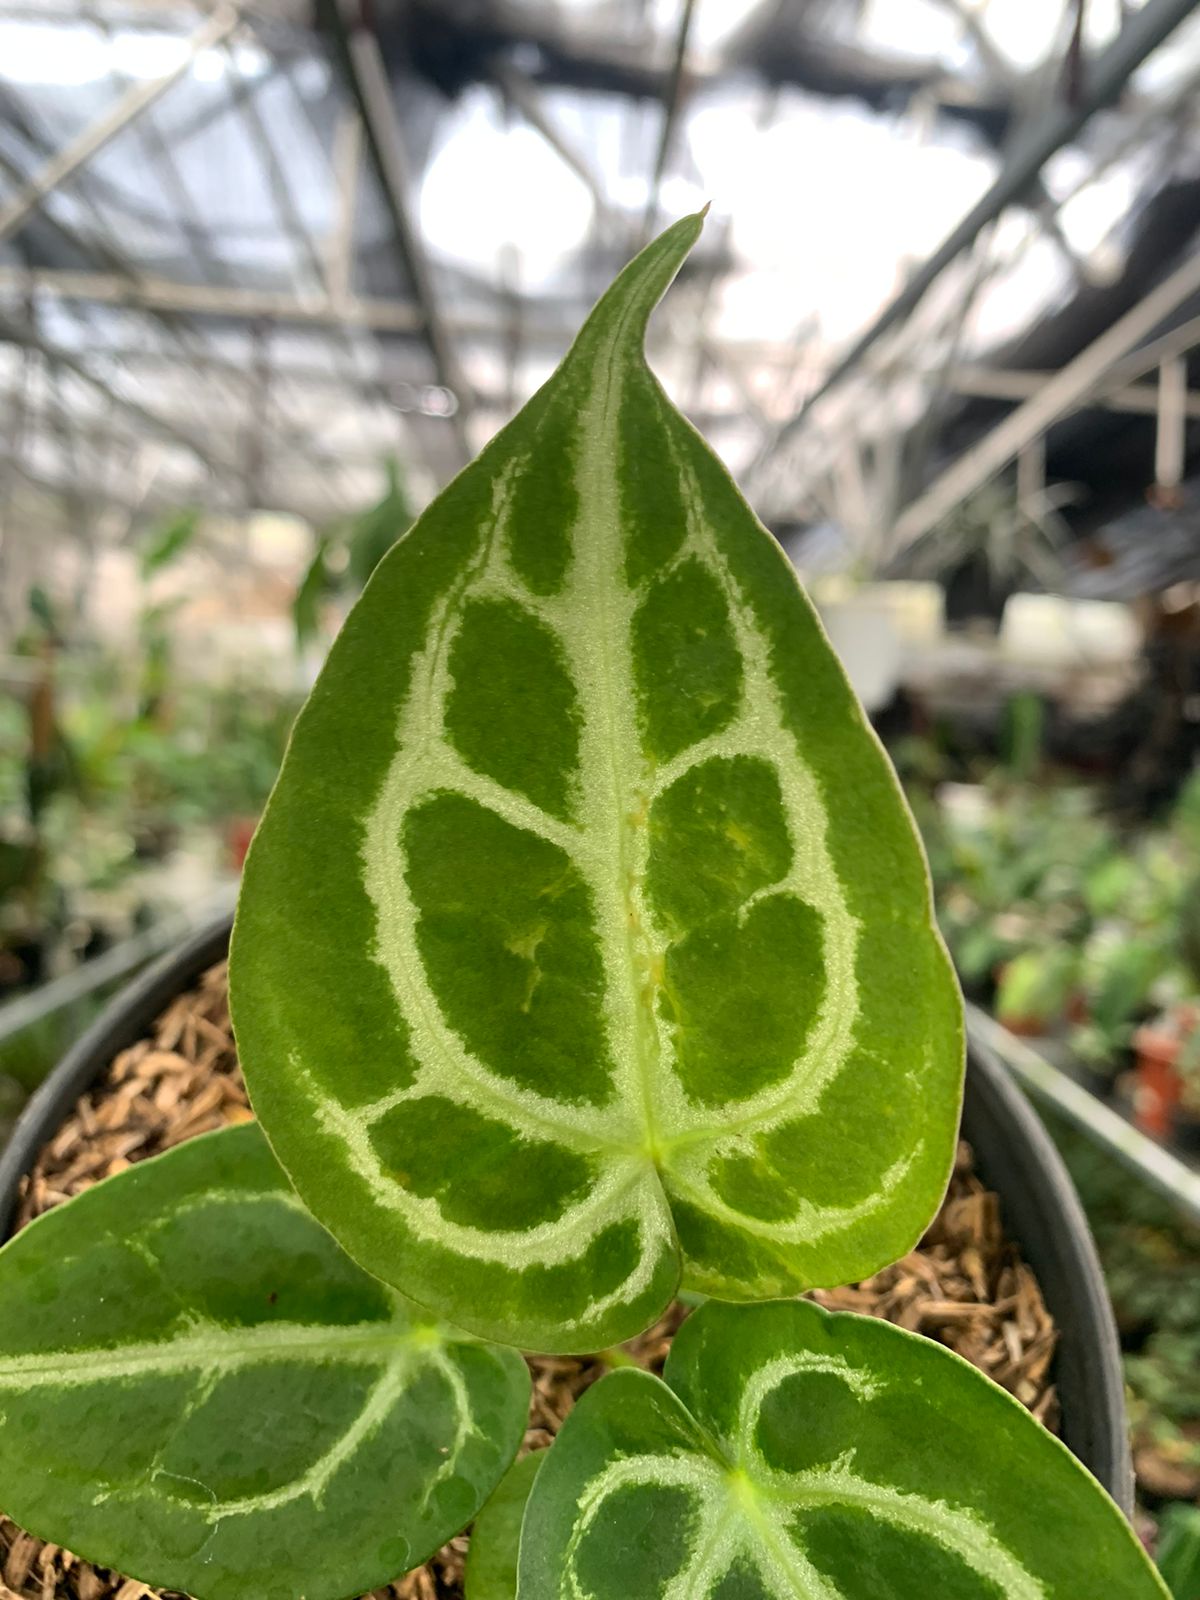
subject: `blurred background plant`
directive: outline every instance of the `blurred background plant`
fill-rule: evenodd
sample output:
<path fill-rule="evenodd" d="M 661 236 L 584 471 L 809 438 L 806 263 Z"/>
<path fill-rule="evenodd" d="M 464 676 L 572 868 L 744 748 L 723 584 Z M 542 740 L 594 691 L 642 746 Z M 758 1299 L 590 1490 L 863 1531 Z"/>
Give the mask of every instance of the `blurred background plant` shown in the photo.
<path fill-rule="evenodd" d="M 1195 1500 L 1200 1493 L 1200 1228 L 1183 1220 L 1166 1201 L 1135 1181 L 1079 1133 L 1052 1119 L 1049 1124 L 1078 1188 L 1100 1251 L 1122 1341 L 1134 1437 L 1135 1464 L 1141 1496 L 1155 1506 L 1175 1500 Z"/>
<path fill-rule="evenodd" d="M 1191 779 L 1173 809 L 1157 820 L 1134 825 L 1104 815 L 1102 790 L 1066 774 L 1043 773 L 1036 783 L 1017 780 L 1007 768 L 994 770 L 978 783 L 915 781 L 910 766 L 908 784 L 926 843 L 941 925 L 967 992 L 994 1011 L 1014 1032 L 1062 1034 L 1072 1056 L 1106 1079 L 1130 1064 L 1136 1028 L 1164 1007 L 1187 1007 L 1200 993 L 1200 964 L 1195 961 L 1200 934 L 1196 873 L 1200 870 L 1200 780 Z"/>
<path fill-rule="evenodd" d="M 0 1004 L 64 974 L 174 911 L 205 900 L 224 882 L 231 886 L 257 816 L 272 785 L 304 684 L 282 688 L 242 665 L 215 676 L 194 660 L 180 660 L 179 613 L 188 602 L 187 584 L 164 597 L 159 580 L 172 574 L 197 540 L 198 514 L 187 509 L 151 530 L 141 547 L 134 622 L 125 641 L 104 641 L 88 634 L 75 616 L 37 587 L 29 594 L 26 624 L 14 642 L 0 685 Z M 4 1122 L 107 991 L 103 985 L 85 1001 L 0 1038 L 0 1132 Z"/>
<path fill-rule="evenodd" d="M 927 844 L 939 918 L 968 993 L 1013 1030 L 1035 1035 L 1041 1053 L 1152 1133 L 1184 1150 L 1200 1149 L 1200 776 L 1194 773 L 1168 808 L 1140 820 L 1115 814 L 1105 785 L 1030 758 L 1028 740 L 1017 742 L 1020 760 L 973 764 L 939 754 L 932 739 L 923 751 L 902 750 L 906 783 Z M 1070 1168 L 1094 1231 L 1117 1316 L 1124 1356 L 1140 1500 L 1161 1519 L 1155 1550 L 1176 1600 L 1200 1600 L 1200 1233 L 1199 1228 L 1074 1128 L 1047 1119 Z"/>
<path fill-rule="evenodd" d="M 303 650 L 319 639 L 330 600 L 352 601 L 365 586 L 379 561 L 399 536 L 412 524 L 414 513 L 398 460 L 393 456 L 385 459 L 386 489 L 380 500 L 363 513 L 340 520 L 315 535 L 314 550 L 298 586 L 291 607 L 298 649 Z"/>
<path fill-rule="evenodd" d="M 1175 1600 L 1200 1600 L 1200 1507 L 1178 1503 L 1167 1507 L 1159 1522 L 1156 1555 L 1161 1572 Z"/>
<path fill-rule="evenodd" d="M 184 619 L 212 582 L 206 523 L 195 508 L 184 508 L 149 528 L 136 554 L 129 628 L 123 636 L 103 638 L 90 631 L 79 607 L 54 601 L 39 585 L 29 591 L 26 619 L 0 672 L 0 1005 L 60 978 L 147 929 L 181 930 L 171 914 L 199 915 L 214 896 L 228 904 L 257 818 L 277 774 L 293 717 L 342 615 L 395 540 L 412 522 L 413 510 L 397 460 L 383 462 L 384 491 L 365 511 L 342 518 L 315 534 L 307 561 L 268 586 L 268 609 L 290 613 L 296 652 L 290 666 L 275 644 L 250 640 L 247 659 L 224 659 L 214 637 Z M 87 985 L 70 1004 L 9 1026 L 0 1009 L 0 1134 L 27 1093 L 116 984 Z"/>

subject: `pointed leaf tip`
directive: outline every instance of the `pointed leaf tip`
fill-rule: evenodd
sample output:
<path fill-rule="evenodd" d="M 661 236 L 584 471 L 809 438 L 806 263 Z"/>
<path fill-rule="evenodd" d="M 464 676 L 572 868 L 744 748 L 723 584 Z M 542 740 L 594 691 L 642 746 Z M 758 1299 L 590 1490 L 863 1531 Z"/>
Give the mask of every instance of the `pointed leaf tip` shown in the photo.
<path fill-rule="evenodd" d="M 680 219 L 657 236 L 638 253 L 620 273 L 589 314 L 566 360 L 575 366 L 596 358 L 605 343 L 640 356 L 649 317 L 672 283 L 701 234 L 708 207 Z"/>

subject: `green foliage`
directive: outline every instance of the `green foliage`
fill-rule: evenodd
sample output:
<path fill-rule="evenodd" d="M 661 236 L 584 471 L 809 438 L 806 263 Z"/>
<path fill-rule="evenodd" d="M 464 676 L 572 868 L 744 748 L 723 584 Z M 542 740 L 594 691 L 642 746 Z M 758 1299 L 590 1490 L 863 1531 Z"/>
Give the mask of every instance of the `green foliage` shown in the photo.
<path fill-rule="evenodd" d="M 302 648 L 316 638 L 320 630 L 322 604 L 335 587 L 329 567 L 330 540 L 325 536 L 319 536 L 310 562 L 297 588 L 292 604 L 292 616 L 298 645 Z"/>
<path fill-rule="evenodd" d="M 1169 1507 L 1160 1520 L 1157 1559 L 1160 1571 L 1175 1600 L 1200 1600 L 1200 1507 L 1179 1504 Z"/>
<path fill-rule="evenodd" d="M 1002 728 L 1003 759 L 1010 773 L 1019 780 L 1028 781 L 1035 776 L 1042 762 L 1045 737 L 1046 707 L 1041 697 L 1031 691 L 1022 691 L 1013 695 L 1005 707 Z"/>
<path fill-rule="evenodd" d="M 30 618 L 43 638 L 53 641 L 60 639 L 63 631 L 55 606 L 44 586 L 40 584 L 35 584 L 30 587 L 28 598 L 28 607 Z"/>
<path fill-rule="evenodd" d="M 1196 873 L 1185 885 L 1181 896 L 1179 922 L 1179 942 L 1180 954 L 1195 991 L 1200 993 L 1200 873 Z"/>
<path fill-rule="evenodd" d="M 298 647 L 303 648 L 315 640 L 321 631 L 322 608 L 326 601 L 341 594 L 359 594 L 384 556 L 413 522 L 413 511 L 397 460 L 390 458 L 384 463 L 388 486 L 380 500 L 365 512 L 318 534 L 312 557 L 292 601 L 292 613 Z"/>
<path fill-rule="evenodd" d="M 192 543 L 199 529 L 201 515 L 197 509 L 189 508 L 181 511 L 159 528 L 152 532 L 144 545 L 141 556 L 141 572 L 143 579 L 149 578 L 172 564 Z"/>
<path fill-rule="evenodd" d="M 1124 1358 L 1136 1455 L 1159 1462 L 1168 1476 L 1200 1479 L 1200 1228 L 1183 1221 L 1167 1201 L 1137 1181 L 1077 1131 L 1056 1122 L 1050 1125 L 1084 1204 L 1096 1241 L 1121 1334 L 1131 1350 Z"/>
<path fill-rule="evenodd" d="M 163 815 L 179 826 L 256 814 L 264 804 L 277 772 L 295 709 L 290 697 L 243 683 L 189 684 L 174 691 L 171 722 L 164 726 L 144 717 L 114 729 L 100 708 L 100 719 L 89 725 L 87 745 L 81 755 L 94 799 L 108 798 L 123 806 L 135 824 Z"/>
<path fill-rule="evenodd" d="M 969 791 L 970 806 L 952 786 L 920 793 L 918 810 L 929 844 L 942 925 L 966 980 L 983 991 L 989 970 L 1011 961 L 997 997 L 1014 1016 L 1013 983 L 1025 972 L 1039 973 L 1046 949 L 1062 950 L 1064 967 L 1077 958 L 1081 1017 L 1067 1030 L 1067 1045 L 1078 1060 L 1112 1078 L 1129 1065 L 1135 1030 L 1161 1008 L 1197 994 L 1182 957 L 1200 896 L 1195 887 L 1200 865 L 1200 774 L 1185 789 L 1167 820 L 1122 835 L 1098 814 L 1096 794 L 1058 782 L 1035 788 L 998 783 Z M 1200 1242 L 1105 1156 L 1067 1138 L 1072 1169 L 1088 1210 L 1120 1322 L 1135 1347 L 1126 1358 L 1136 1443 L 1141 1458 L 1168 1481 L 1200 1480 Z M 1185 1103 L 1200 1106 L 1200 1035 L 1180 1057 Z"/>
<path fill-rule="evenodd" d="M 1179 793 L 1172 811 L 1171 827 L 1194 853 L 1200 856 L 1200 766 L 1197 766 Z"/>
<path fill-rule="evenodd" d="M 65 622 L 46 593 L 30 594 L 30 623 L 18 648 L 30 662 L 15 687 L 0 694 L 0 995 L 26 987 L 41 975 L 91 955 L 161 911 L 172 899 L 171 874 L 153 872 L 153 865 L 178 850 L 212 857 L 214 845 L 225 854 L 228 825 L 256 817 L 275 778 L 295 706 L 288 696 L 256 684 L 199 682 L 179 672 L 173 653 L 179 599 L 152 602 L 144 592 L 135 635 L 117 650 L 102 647 Z M 0 1051 L 23 1082 L 37 1081 L 63 1045 L 58 1022 L 48 1030 L 32 1030 Z M 159 571 L 185 548 L 196 518 L 187 512 L 151 540 L 146 570 Z M 79 1029 L 84 1019 L 73 1014 L 68 1025 Z"/>
<path fill-rule="evenodd" d="M 1090 1064 L 1115 1070 L 1130 1048 L 1136 1023 L 1151 1008 L 1151 997 L 1171 959 L 1172 927 L 1133 929 L 1123 922 L 1115 920 L 1100 925 L 1089 937 L 1082 950 L 1079 967 L 1079 986 L 1087 1013 L 1087 1022 L 1072 1030 L 1068 1040 L 1075 1053 Z"/>
<path fill-rule="evenodd" d="M 547 1451 L 538 1451 L 515 1462 L 487 1503 L 472 1527 L 464 1578 L 466 1600 L 517 1600 L 519 1539 L 526 1506 L 536 1478 L 547 1455 Z"/>
<path fill-rule="evenodd" d="M 965 984 L 986 1000 L 992 979 L 998 981 L 997 1007 L 1004 1019 L 1062 1023 L 1078 997 L 1085 1017 L 1070 1030 L 1071 1049 L 1091 1066 L 1114 1073 L 1124 1064 L 1136 1026 L 1162 1004 L 1185 995 L 1194 984 L 1183 967 L 1190 923 L 1200 898 L 1191 885 L 1200 867 L 1200 835 L 1191 832 L 1187 794 L 1168 825 L 1125 836 L 1098 813 L 1096 793 L 1080 786 L 1052 783 L 1037 787 L 1000 782 L 984 787 L 941 786 L 934 794 L 919 790 L 917 811 L 928 847 L 941 924 Z"/>
<path fill-rule="evenodd" d="M 997 967 L 1028 949 L 1079 941 L 1093 923 L 1088 886 L 1102 882 L 1109 865 L 1121 852 L 1113 827 L 1096 815 L 1094 798 L 1085 790 L 1057 787 L 972 787 L 945 785 L 936 811 L 924 810 L 926 841 L 937 891 L 940 924 L 966 984 L 984 985 Z"/>
<path fill-rule="evenodd" d="M 874 1319 L 829 1313 L 802 1301 L 735 1307 L 709 1302 L 677 1333 L 662 1380 L 628 1369 L 605 1378 L 581 1397 L 533 1484 L 519 1544 L 520 1600 L 684 1600 L 795 1600 L 922 1600 L 931 1595 L 977 1600 L 1160 1600 L 1166 1591 L 1121 1513 L 1074 1458 L 1006 1393 L 943 1347 Z"/>
<path fill-rule="evenodd" d="M 257 1112 L 300 1194 L 355 1258 L 449 1320 L 484 1336 L 549 1349 L 594 1349 L 636 1334 L 680 1285 L 744 1300 L 862 1276 L 908 1249 L 938 1206 L 954 1148 L 962 1068 L 961 1012 L 956 986 L 932 923 L 925 866 L 897 785 L 789 564 L 712 454 L 665 399 L 641 353 L 646 321 L 700 231 L 695 217 L 674 226 L 635 260 L 601 301 L 555 376 L 424 514 L 382 563 L 341 633 L 301 718 L 248 864 L 232 950 L 232 997 L 243 1064 Z"/>
<path fill-rule="evenodd" d="M 231 818 L 258 815 L 277 773 L 295 708 L 292 698 L 272 689 L 240 683 L 179 682 L 171 688 L 169 714 L 146 712 L 144 662 L 118 663 L 93 651 L 59 663 L 56 731 L 51 760 L 31 764 L 27 713 L 16 699 L 0 699 L 0 941 L 34 931 L 51 944 L 65 926 L 90 916 L 96 897 L 121 889 L 123 900 L 137 905 L 139 861 L 150 847 L 223 826 Z M 28 789 L 39 780 L 35 835 L 30 823 Z"/>
<path fill-rule="evenodd" d="M 413 522 L 414 513 L 398 461 L 392 456 L 385 461 L 386 489 L 380 500 L 366 512 L 351 520 L 345 531 L 344 538 L 348 557 L 347 572 L 357 592 L 362 590 L 382 559 Z"/>
<path fill-rule="evenodd" d="M 1057 945 L 1044 948 L 1027 950 L 1014 957 L 1004 968 L 997 991 L 996 1011 L 1000 1020 L 1010 1024 L 1029 1023 L 1045 1024 L 1061 1016 L 1075 987 L 1078 973 L 1078 957 L 1069 947 Z"/>
<path fill-rule="evenodd" d="M 351 1262 L 299 1204 L 254 1124 L 200 1138 L 101 1184 L 33 1223 L 0 1252 L 0 1504 L 24 1525 L 99 1563 L 206 1600 L 288 1600 L 373 1590 L 423 1560 L 472 1518 L 511 1461 L 524 1430 L 530 1380 L 521 1358 L 440 1329 Z"/>

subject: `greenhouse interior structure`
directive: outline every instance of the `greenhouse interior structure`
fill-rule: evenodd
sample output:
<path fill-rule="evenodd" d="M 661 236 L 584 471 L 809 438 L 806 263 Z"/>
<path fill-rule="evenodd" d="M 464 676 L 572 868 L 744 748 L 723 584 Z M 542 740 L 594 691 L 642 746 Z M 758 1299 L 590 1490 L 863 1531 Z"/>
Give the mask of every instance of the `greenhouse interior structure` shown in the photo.
<path fill-rule="evenodd" d="M 1195 0 L 0 0 L 0 1245 L 0 1588 L 1 1600 L 345 1600 L 362 1592 L 398 1600 L 951 1600 L 1200 1600 L 1200 7 Z M 861 1561 L 798 1510 L 791 1561 L 674 1548 L 705 1516 L 642 1509 L 589 1579 L 607 1499 L 553 1556 L 562 1451 L 639 1366 L 674 1386 L 723 1303 L 801 1296 L 953 1350 L 1014 1400 L 1085 1466 L 1116 1504 L 1138 1573 L 1100 1588 L 1039 1578 L 1004 1546 L 942 1530 L 952 1490 L 900 1517 L 917 1490 L 873 1485 Z M 381 1388 L 332 1444 L 313 1443 L 335 1403 L 298 1364 L 243 1400 L 267 1453 L 253 1467 L 186 1441 L 230 1379 L 213 1366 L 189 1400 L 114 1377 L 124 1339 L 166 1337 L 173 1275 L 136 1290 L 140 1238 L 69 1243 L 185 1168 L 168 1149 L 259 1119 L 285 1196 L 339 1263 L 476 1339 L 525 1351 L 534 1387 L 520 1460 L 551 1448 L 515 1509 L 460 1465 L 460 1506 L 425 1550 L 384 1468 Z M 556 1240 L 555 1184 L 584 1218 L 618 1192 L 612 1130 L 639 1116 L 648 1167 L 675 1256 L 674 1289 L 602 1338 L 537 1338 L 512 1253 L 528 1248 L 548 1302 L 600 1249 Z M 839 1256 L 823 1237 L 868 1226 L 930 1158 L 930 1203 Z M 96 1373 L 52 1377 L 66 1298 Z M 213 1308 L 268 1250 L 243 1235 L 240 1262 L 212 1267 Z M 867 1436 L 827 1455 L 834 1489 L 876 1458 Z M 305 1577 L 269 1553 L 302 1502 Z M 65 1276 L 21 1310 L 36 1244 Z M 722 1292 L 722 1250 L 774 1289 Z M 370 1479 L 391 1485 L 387 1532 L 366 1531 Z M 933 1528 L 934 1566 L 900 1545 Z M 436 1469 L 420 1513 L 453 1498 Z M 87 1427 L 68 1403 L 87 1382 Z"/>

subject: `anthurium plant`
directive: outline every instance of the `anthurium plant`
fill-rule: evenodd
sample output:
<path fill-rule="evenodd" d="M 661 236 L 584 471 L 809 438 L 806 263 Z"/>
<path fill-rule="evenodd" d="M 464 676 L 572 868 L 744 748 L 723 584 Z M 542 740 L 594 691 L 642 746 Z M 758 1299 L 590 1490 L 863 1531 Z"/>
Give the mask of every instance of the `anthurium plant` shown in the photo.
<path fill-rule="evenodd" d="M 1117 1509 L 1063 1447 L 986 1378 L 928 1340 L 795 1298 L 872 1272 L 908 1250 L 937 1210 L 954 1156 L 963 1067 L 961 1000 L 932 918 L 926 866 L 898 787 L 787 560 L 645 366 L 645 324 L 701 231 L 690 217 L 641 252 L 602 299 L 556 374 L 382 560 L 349 618 L 302 715 L 248 862 L 230 961 L 239 1052 L 260 1126 L 210 1135 L 112 1179 L 33 1224 L 0 1252 L 0 1507 L 31 1529 L 102 1563 L 209 1600 L 331 1600 L 381 1586 L 479 1516 L 467 1574 L 473 1600 L 1082 1600 L 1149 1600 L 1165 1592 Z M 678 1334 L 663 1380 L 620 1368 L 587 1392 L 545 1458 L 517 1463 L 529 1382 L 517 1350 L 592 1351 L 639 1334 L 681 1291 L 706 1300 Z"/>

